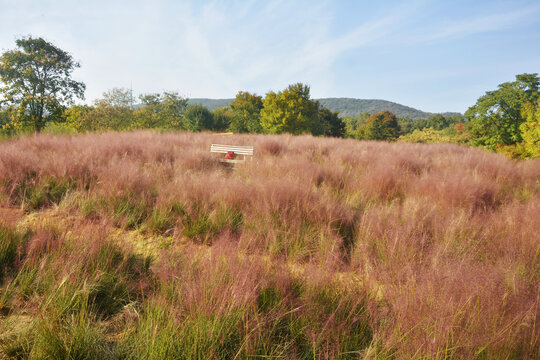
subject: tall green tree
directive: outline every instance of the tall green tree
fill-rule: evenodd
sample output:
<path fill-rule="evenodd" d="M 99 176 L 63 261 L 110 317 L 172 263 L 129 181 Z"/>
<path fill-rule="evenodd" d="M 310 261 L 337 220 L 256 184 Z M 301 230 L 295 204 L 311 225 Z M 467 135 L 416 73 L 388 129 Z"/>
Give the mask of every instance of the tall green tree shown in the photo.
<path fill-rule="evenodd" d="M 16 40 L 17 49 L 5 51 L 0 58 L 0 79 L 3 84 L 0 88 L 1 102 L 16 112 L 15 121 L 17 122 L 16 126 L 32 126 L 36 132 L 40 132 L 48 121 L 61 118 L 65 105 L 73 103 L 73 98 L 84 98 L 85 85 L 72 79 L 71 75 L 74 69 L 81 67 L 70 54 L 41 38 L 26 37 Z"/>
<path fill-rule="evenodd" d="M 208 130 L 213 128 L 213 119 L 212 114 L 205 106 L 198 104 L 193 105 L 189 105 L 186 110 L 185 115 L 186 128 L 190 131 L 196 132 L 204 130 Z"/>
<path fill-rule="evenodd" d="M 339 112 L 333 112 L 326 108 L 321 108 L 318 113 L 319 125 L 320 130 L 316 132 L 314 131 L 314 135 L 321 135 L 333 137 L 344 137 L 345 133 L 345 124 L 339 116 Z"/>
<path fill-rule="evenodd" d="M 450 122 L 449 121 L 446 117 L 441 114 L 435 114 L 433 115 L 432 115 L 426 119 L 426 125 L 425 127 L 434 129 L 435 130 L 441 130 L 449 126 Z"/>
<path fill-rule="evenodd" d="M 401 129 L 397 121 L 397 119 L 394 113 L 388 111 L 385 111 L 371 115 L 366 121 L 366 124 L 359 128 L 357 138 L 361 139 L 374 140 L 395 141 L 401 135 Z"/>
<path fill-rule="evenodd" d="M 522 141 L 520 126 L 524 121 L 522 113 L 523 105 L 529 102 L 535 104 L 539 96 L 540 79 L 537 73 L 517 75 L 515 82 L 506 82 L 499 85 L 497 90 L 489 91 L 477 100 L 476 104 L 468 109 L 465 114 L 470 123 L 470 129 L 473 136 L 473 143 L 494 150 L 499 146 L 511 145 Z"/>
<path fill-rule="evenodd" d="M 230 126 L 233 121 L 233 115 L 232 110 L 228 107 L 222 107 L 216 109 L 212 111 L 213 125 L 212 129 L 218 131 L 224 131 L 230 128 Z"/>
<path fill-rule="evenodd" d="M 261 111 L 261 126 L 265 132 L 275 134 L 286 133 L 299 134 L 312 132 L 314 128 L 318 125 L 318 115 L 319 103 L 310 99 L 310 87 L 301 83 L 296 83 L 277 93 L 271 91 L 267 93 L 263 101 L 263 108 Z"/>
<path fill-rule="evenodd" d="M 175 92 L 165 92 L 162 94 L 158 93 L 152 94 L 144 94 L 139 97 L 142 107 L 136 110 L 135 116 L 138 128 L 150 128 L 173 129 L 187 129 L 185 113 L 188 106 L 188 100 Z"/>
<path fill-rule="evenodd" d="M 232 117 L 229 129 L 234 132 L 249 133 L 259 133 L 263 131 L 260 122 L 260 115 L 263 105 L 262 97 L 248 92 L 239 91 L 230 106 L 231 111 L 232 109 Z"/>
<path fill-rule="evenodd" d="M 398 117 L 397 119 L 398 123 L 400 126 L 403 135 L 408 134 L 413 132 L 413 131 L 418 129 L 418 120 L 424 120 L 422 119 L 418 119 L 416 120 L 409 117 Z"/>

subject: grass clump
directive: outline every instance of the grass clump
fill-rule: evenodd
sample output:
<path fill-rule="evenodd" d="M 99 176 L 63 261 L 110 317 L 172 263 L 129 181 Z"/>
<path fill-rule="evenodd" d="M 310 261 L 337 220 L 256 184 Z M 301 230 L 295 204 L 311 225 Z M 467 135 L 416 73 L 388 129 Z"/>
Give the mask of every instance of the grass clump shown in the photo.
<path fill-rule="evenodd" d="M 64 197 L 69 191 L 74 190 L 76 186 L 76 182 L 72 179 L 49 176 L 38 180 L 24 180 L 15 187 L 12 195 L 15 199 L 17 203 L 21 203 L 24 208 L 28 211 L 34 211 L 54 205 L 58 205 Z"/>
<path fill-rule="evenodd" d="M 239 208 L 224 206 L 211 210 L 195 202 L 188 211 L 181 209 L 181 222 L 183 235 L 197 242 L 210 245 L 214 237 L 219 234 L 228 231 L 230 235 L 238 235 L 244 220 L 243 215 Z"/>
<path fill-rule="evenodd" d="M 365 295 L 359 293 L 355 295 L 341 291 L 339 286 L 335 286 L 319 285 L 309 290 L 306 295 L 309 299 L 308 303 L 313 307 L 311 316 L 317 317 L 317 314 L 327 321 L 323 328 L 317 330 L 318 336 L 315 340 L 316 347 L 325 347 L 333 343 L 340 344 L 339 351 L 335 354 L 337 358 L 350 359 L 358 358 L 369 345 L 373 337 L 373 333 L 370 322 L 370 318 L 367 309 L 367 303 Z"/>
<path fill-rule="evenodd" d="M 0 339 L 0 355 L 3 355 L 3 358 L 8 359 L 29 359 L 33 344 L 32 341 L 32 336 L 29 336 L 29 331 L 24 333 L 17 334 L 1 338 Z"/>
<path fill-rule="evenodd" d="M 16 265 L 21 262 L 22 256 L 23 258 L 24 246 L 28 238 L 28 234 L 20 234 L 13 229 L 5 225 L 0 222 L 0 285 L 6 276 L 13 273 L 16 269 Z"/>
<path fill-rule="evenodd" d="M 90 220 L 98 219 L 105 215 L 109 214 L 113 224 L 120 228 L 131 230 L 139 228 L 148 218 L 153 216 L 153 220 L 156 224 L 156 226 L 160 226 L 158 216 L 161 215 L 152 213 L 152 201 L 147 200 L 143 195 L 138 195 L 128 192 L 121 194 L 112 196 L 108 198 L 102 195 L 87 198 L 81 202 L 80 207 L 81 215 Z"/>
<path fill-rule="evenodd" d="M 133 330 L 129 332 L 121 340 L 118 346 L 122 351 L 126 358 L 155 360 L 166 359 L 179 359 L 188 358 L 183 356 L 184 353 L 179 340 L 178 327 L 167 306 L 165 306 L 154 301 L 150 301 L 143 307 L 141 316 L 131 324 Z"/>
<path fill-rule="evenodd" d="M 100 273 L 94 281 L 89 287 L 87 296 L 92 312 L 101 318 L 109 318 L 116 314 L 126 305 L 130 302 L 130 294 L 124 281 L 116 275 L 108 273 Z"/>
<path fill-rule="evenodd" d="M 56 246 L 45 246 L 44 243 L 50 243 L 56 235 L 53 231 L 42 232 L 42 238 L 34 236 L 28 243 L 28 251 L 23 253 L 18 260 L 20 264 L 19 271 L 8 284 L 11 292 L 11 313 L 14 317 L 19 313 L 34 312 L 38 311 L 41 315 L 34 318 L 30 327 L 17 330 L 5 336 L 0 332 L 0 356 L 35 359 L 109 359 L 124 358 L 116 340 L 111 342 L 104 323 L 110 322 L 123 311 L 126 306 L 141 300 L 144 296 L 145 289 L 153 282 L 150 278 L 150 259 L 139 256 L 120 248 L 102 234 L 87 234 L 81 238 L 58 237 Z M 15 237 L 14 233 L 7 233 L 11 238 Z"/>
<path fill-rule="evenodd" d="M 32 346 L 27 358 L 42 359 L 74 359 L 79 360 L 88 359 L 115 359 L 114 351 L 108 343 L 102 331 L 99 326 L 89 314 L 82 311 L 72 317 L 56 321 L 44 320 L 36 324 L 36 330 L 29 336 L 32 336 Z"/>
<path fill-rule="evenodd" d="M 105 207 L 106 207 L 105 203 L 105 199 L 101 198 L 96 199 L 91 197 L 87 199 L 83 200 L 80 206 L 81 215 L 88 219 L 98 219 L 100 216 L 100 210 Z"/>
<path fill-rule="evenodd" d="M 158 208 L 154 208 L 151 214 L 148 218 L 146 222 L 146 227 L 151 233 L 163 235 L 170 232 L 175 229 L 176 223 L 176 219 L 173 212 L 170 210 L 165 210 Z"/>
<path fill-rule="evenodd" d="M 149 208 L 152 206 L 143 199 L 133 194 L 128 194 L 113 198 L 110 201 L 111 210 L 113 214 L 113 220 L 117 226 L 128 229 L 134 229 L 140 226 L 145 221 L 149 214 Z"/>

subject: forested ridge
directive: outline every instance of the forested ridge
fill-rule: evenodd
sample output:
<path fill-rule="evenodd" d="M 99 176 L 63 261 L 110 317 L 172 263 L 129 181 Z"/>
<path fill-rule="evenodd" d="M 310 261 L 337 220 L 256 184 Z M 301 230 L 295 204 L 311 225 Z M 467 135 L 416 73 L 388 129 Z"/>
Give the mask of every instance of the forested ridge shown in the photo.
<path fill-rule="evenodd" d="M 322 106 L 334 112 L 338 112 L 340 117 L 344 117 L 349 116 L 354 117 L 367 112 L 371 114 L 387 110 L 393 112 L 399 117 L 408 117 L 412 119 L 426 118 L 435 114 L 419 110 L 400 104 L 386 100 L 374 99 L 338 98 L 320 98 L 314 100 L 318 101 Z M 199 104 L 205 106 L 210 110 L 214 110 L 218 108 L 229 106 L 234 100 L 234 98 L 228 99 L 190 98 L 188 100 L 188 104 Z M 445 112 L 441 115 L 448 116 L 463 115 L 457 112 Z"/>

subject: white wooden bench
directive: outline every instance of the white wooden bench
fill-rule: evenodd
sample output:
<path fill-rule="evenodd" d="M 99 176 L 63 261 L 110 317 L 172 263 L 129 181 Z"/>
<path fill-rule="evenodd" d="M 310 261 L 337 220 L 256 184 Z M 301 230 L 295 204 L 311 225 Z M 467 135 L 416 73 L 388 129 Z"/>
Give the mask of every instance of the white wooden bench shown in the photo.
<path fill-rule="evenodd" d="M 251 160 L 254 154 L 254 150 L 253 146 L 244 146 L 228 145 L 212 144 L 210 149 L 211 153 L 220 153 L 230 155 L 234 158 L 226 158 L 221 160 L 222 162 L 235 163 L 241 163 L 245 162 L 247 156 L 251 156 Z M 242 160 L 235 157 L 239 155 L 243 156 Z"/>

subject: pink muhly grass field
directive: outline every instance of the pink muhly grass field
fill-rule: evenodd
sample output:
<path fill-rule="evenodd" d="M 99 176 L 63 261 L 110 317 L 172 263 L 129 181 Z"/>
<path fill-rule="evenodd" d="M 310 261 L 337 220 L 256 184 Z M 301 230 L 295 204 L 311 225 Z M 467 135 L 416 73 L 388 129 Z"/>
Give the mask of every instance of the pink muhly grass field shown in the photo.
<path fill-rule="evenodd" d="M 204 349 L 216 357 L 234 355 L 244 358 L 258 353 L 289 358 L 356 358 L 506 358 L 511 359 L 534 358 L 539 355 L 540 267 L 540 159 L 516 162 L 493 153 L 447 144 L 421 144 L 370 142 L 307 136 L 227 135 L 140 131 L 121 133 L 90 134 L 67 137 L 38 135 L 0 143 L 0 199 L 2 208 L 23 208 L 27 214 L 52 212 L 72 222 L 57 227 L 57 241 L 68 242 L 68 231 L 80 237 L 95 226 L 106 238 L 112 231 L 135 231 L 161 245 L 148 273 L 138 280 L 126 280 L 126 289 L 139 286 L 144 292 L 136 301 L 170 309 L 170 329 L 187 345 L 196 330 L 205 331 L 209 316 L 228 319 Z M 211 143 L 254 146 L 254 158 L 232 168 L 220 162 L 220 155 L 209 153 Z M 52 252 L 59 246 L 44 229 L 34 234 L 28 246 L 28 261 L 38 264 L 37 251 Z M 301 321 L 289 324 L 289 332 L 275 332 L 292 308 Z M 223 351 L 221 340 L 233 333 L 243 339 Z M 351 340 L 347 334 L 361 321 L 364 337 Z M 361 307 L 363 312 L 355 318 L 346 316 L 347 310 Z M 72 253 L 63 267 L 74 266 L 78 258 Z M 191 347 L 183 355 L 195 356 L 202 348 Z M 282 340 L 288 344 L 278 349 L 271 347 Z M 91 253 L 93 247 L 86 245 L 80 248 Z M 126 250 L 137 246 L 126 241 Z M 145 320 L 140 320 L 138 329 L 144 329 Z M 97 241 L 96 234 L 87 241 Z"/>

